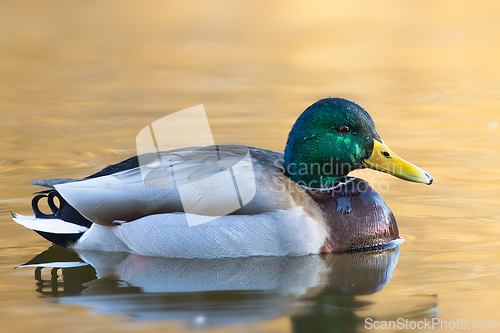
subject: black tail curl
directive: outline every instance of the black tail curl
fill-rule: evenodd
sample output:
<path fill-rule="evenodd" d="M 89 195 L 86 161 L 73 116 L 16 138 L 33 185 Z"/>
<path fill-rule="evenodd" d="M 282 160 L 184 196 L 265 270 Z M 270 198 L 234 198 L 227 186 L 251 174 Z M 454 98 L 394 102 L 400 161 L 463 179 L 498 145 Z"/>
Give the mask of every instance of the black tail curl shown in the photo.
<path fill-rule="evenodd" d="M 65 200 L 62 197 L 56 190 L 48 190 L 48 191 L 41 192 L 45 194 L 39 194 L 35 196 L 32 200 L 32 208 L 34 213 L 37 218 L 52 219 L 60 219 L 64 221 L 83 226 L 89 228 L 93 223 L 82 215 Z M 38 205 L 41 199 L 47 198 L 47 203 L 49 207 L 53 214 L 46 214 L 41 211 Z M 54 197 L 57 197 L 59 201 L 59 208 L 54 201 Z"/>
<path fill-rule="evenodd" d="M 47 219 L 58 219 L 89 228 L 93 223 L 87 219 L 63 199 L 61 195 L 55 190 L 46 190 L 48 191 L 39 192 L 32 200 L 32 208 L 36 218 Z M 57 245 L 66 247 L 76 242 L 84 233 L 66 234 L 62 234 L 52 233 L 35 230 L 41 236 Z M 47 203 L 52 213 L 53 214 L 47 214 L 42 212 L 39 207 L 39 203 L 42 198 L 47 198 Z M 59 208 L 54 201 L 54 197 L 57 197 L 59 201 Z"/>

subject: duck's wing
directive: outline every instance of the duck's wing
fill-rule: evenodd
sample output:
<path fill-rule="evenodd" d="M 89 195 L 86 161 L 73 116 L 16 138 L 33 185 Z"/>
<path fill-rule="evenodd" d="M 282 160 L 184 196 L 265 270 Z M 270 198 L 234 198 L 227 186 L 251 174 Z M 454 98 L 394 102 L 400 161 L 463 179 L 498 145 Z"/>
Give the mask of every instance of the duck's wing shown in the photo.
<path fill-rule="evenodd" d="M 111 225 L 117 222 L 128 222 L 148 215 L 175 212 L 187 212 L 193 214 L 211 216 L 222 216 L 230 214 L 258 214 L 288 207 L 290 203 L 284 191 L 281 190 L 282 183 L 288 179 L 284 174 L 283 157 L 281 153 L 251 147 L 232 145 L 219 146 L 193 147 L 137 156 L 108 167 L 93 175 L 81 180 L 49 180 L 39 181 L 34 184 L 54 188 L 65 201 L 90 221 L 104 225 Z"/>

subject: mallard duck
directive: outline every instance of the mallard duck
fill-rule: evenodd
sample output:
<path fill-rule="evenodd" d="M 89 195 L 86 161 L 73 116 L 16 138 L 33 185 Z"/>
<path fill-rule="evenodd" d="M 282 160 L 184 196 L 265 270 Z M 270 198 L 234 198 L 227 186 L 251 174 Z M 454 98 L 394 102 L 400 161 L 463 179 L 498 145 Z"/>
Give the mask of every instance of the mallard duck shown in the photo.
<path fill-rule="evenodd" d="M 31 184 L 49 188 L 37 193 L 31 202 L 35 216 L 12 215 L 16 222 L 34 230 L 53 243 L 77 249 L 128 252 L 151 256 L 204 258 L 258 256 L 291 256 L 348 251 L 377 247 L 399 240 L 399 231 L 393 214 L 382 198 L 365 180 L 347 176 L 354 169 L 369 168 L 388 173 L 405 180 L 428 184 L 432 184 L 432 177 L 422 169 L 400 158 L 386 146 L 378 134 L 373 121 L 367 112 L 357 104 L 344 99 L 329 97 L 312 104 L 297 119 L 289 134 L 284 154 L 263 149 L 236 145 L 221 145 L 184 148 L 136 156 L 104 169 L 83 179 L 52 179 L 36 181 Z M 39 200 L 46 198 L 52 214 L 45 214 L 38 207 Z"/>

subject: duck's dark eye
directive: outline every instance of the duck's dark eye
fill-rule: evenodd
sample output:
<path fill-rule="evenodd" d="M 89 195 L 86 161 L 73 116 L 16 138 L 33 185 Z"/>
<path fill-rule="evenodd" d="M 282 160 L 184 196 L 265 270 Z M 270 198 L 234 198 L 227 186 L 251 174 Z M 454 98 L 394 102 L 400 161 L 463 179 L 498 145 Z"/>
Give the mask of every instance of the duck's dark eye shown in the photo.
<path fill-rule="evenodd" d="M 348 125 L 341 125 L 338 129 L 338 131 L 342 134 L 346 134 L 350 133 L 351 129 Z"/>

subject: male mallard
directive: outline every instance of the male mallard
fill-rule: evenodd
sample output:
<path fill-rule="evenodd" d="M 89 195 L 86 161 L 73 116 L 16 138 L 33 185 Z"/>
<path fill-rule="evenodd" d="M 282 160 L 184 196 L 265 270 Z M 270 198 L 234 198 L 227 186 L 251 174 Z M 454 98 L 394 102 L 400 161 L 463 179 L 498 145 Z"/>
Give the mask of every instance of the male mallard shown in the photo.
<path fill-rule="evenodd" d="M 344 251 L 380 246 L 398 240 L 399 234 L 395 218 L 386 203 L 364 180 L 347 176 L 350 171 L 361 168 L 372 168 L 406 180 L 430 184 L 433 180 L 428 173 L 398 157 L 382 141 L 369 114 L 357 104 L 344 99 L 330 97 L 314 103 L 301 114 L 290 131 L 284 154 L 263 149 L 233 145 L 184 148 L 133 157 L 80 180 L 70 179 L 53 179 L 37 181 L 32 184 L 50 188 L 33 197 L 32 205 L 35 216 L 14 215 L 15 221 L 33 230 L 54 243 L 79 249 L 130 252 L 146 255 L 172 257 L 199 257 L 203 258 L 263 255 L 268 256 L 300 255 Z M 43 214 L 38 207 L 38 202 L 46 197 L 53 214 Z M 59 208 L 54 202 L 54 196 L 59 199 Z M 236 163 L 244 160 L 248 157 L 248 163 Z M 144 177 L 144 167 L 150 172 Z"/>

